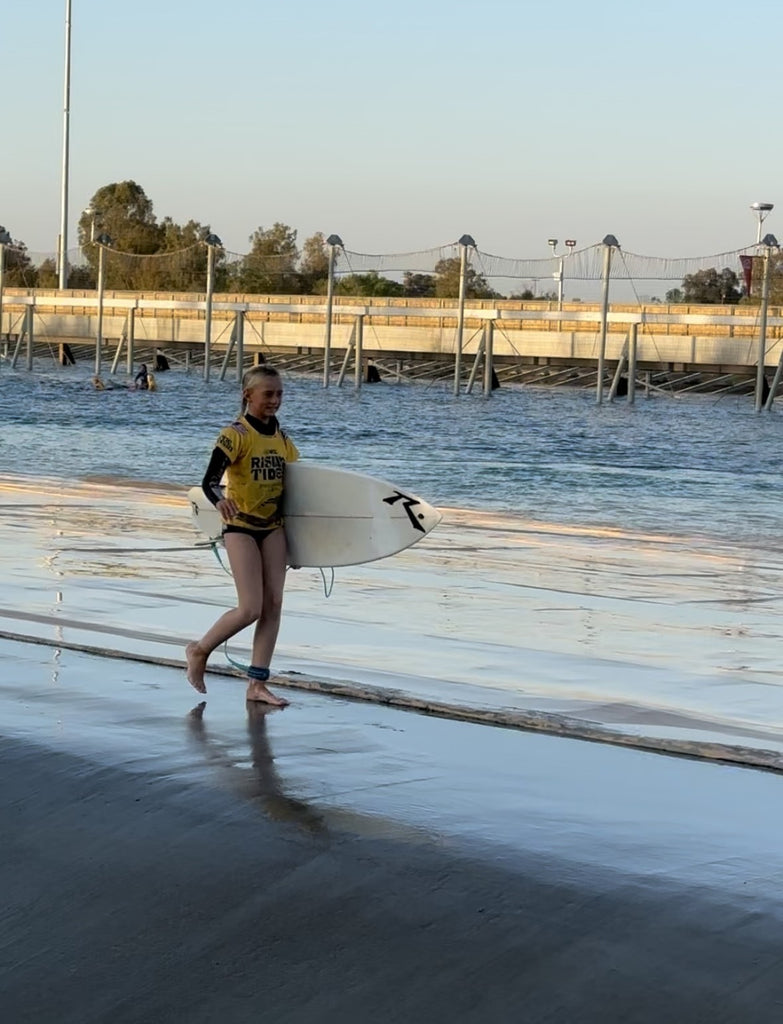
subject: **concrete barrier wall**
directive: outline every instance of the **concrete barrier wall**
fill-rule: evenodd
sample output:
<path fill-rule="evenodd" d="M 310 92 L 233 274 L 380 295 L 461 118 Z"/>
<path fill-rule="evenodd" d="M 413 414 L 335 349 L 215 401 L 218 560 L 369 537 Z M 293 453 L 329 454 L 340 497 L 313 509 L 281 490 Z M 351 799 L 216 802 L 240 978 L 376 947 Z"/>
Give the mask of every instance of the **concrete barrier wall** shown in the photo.
<path fill-rule="evenodd" d="M 750 307 L 649 307 L 612 306 L 612 315 L 690 316 L 695 322 L 642 323 L 638 329 L 637 358 L 641 363 L 748 367 L 756 364 L 758 351 L 758 310 Z M 477 351 L 486 319 L 477 319 L 481 311 L 491 318 L 493 310 L 539 312 L 554 319 L 508 320 L 501 311 L 492 337 L 495 356 L 531 360 L 597 360 L 600 341 L 599 324 L 567 317 L 598 312 L 598 307 L 575 303 L 557 313 L 552 304 L 470 300 L 462 347 L 467 358 Z M 353 309 L 369 309 L 364 324 L 364 348 L 367 353 L 452 357 L 456 344 L 456 313 L 453 300 L 411 300 L 374 298 L 351 301 Z M 183 345 L 199 351 L 204 343 L 205 326 L 202 296 L 176 296 L 169 293 L 111 293 L 104 300 L 103 337 L 109 343 L 118 341 L 126 331 L 128 305 L 139 299 L 171 304 L 168 310 L 137 309 L 134 319 L 135 344 L 161 346 Z M 263 296 L 272 308 L 245 312 L 244 342 L 246 349 L 324 350 L 325 325 L 323 296 Z M 94 344 L 97 331 L 94 293 L 35 293 L 34 333 L 37 341 Z M 236 314 L 219 309 L 220 304 L 258 302 L 259 296 L 216 296 L 211 335 L 212 344 L 218 348 L 229 343 Z M 22 330 L 25 292 L 12 288 L 4 293 L 1 333 L 17 334 Z M 345 349 L 351 337 L 356 318 L 343 303 L 336 305 L 332 334 L 332 348 Z M 776 365 L 780 354 L 783 325 L 778 309 L 771 311 L 765 364 Z M 606 341 L 606 359 L 618 360 L 626 341 L 628 325 L 611 324 Z M 71 305 L 60 306 L 56 299 L 66 296 Z M 296 313 L 283 307 L 297 305 Z"/>
<path fill-rule="evenodd" d="M 639 335 L 637 357 L 640 363 L 750 367 L 757 363 L 757 340 L 692 336 L 675 337 Z M 596 361 L 598 357 L 600 341 L 598 331 L 560 333 L 527 330 L 507 336 L 495 331 L 493 349 L 496 357 L 548 360 Z M 456 330 L 452 328 L 373 326 L 364 330 L 364 352 L 369 353 L 452 357 L 455 350 Z M 245 351 L 283 349 L 287 350 L 322 351 L 324 346 L 324 324 L 267 323 L 245 327 Z M 145 317 L 136 319 L 135 342 L 137 346 L 181 346 L 199 354 L 204 344 L 204 322 Z M 35 342 L 94 344 L 97 331 L 97 317 L 42 315 L 35 317 Z M 126 317 L 104 315 L 103 336 L 107 344 L 117 343 L 126 329 Z M 234 321 L 212 321 L 212 344 L 217 349 L 227 346 Z M 625 331 L 607 333 L 606 360 L 618 360 L 626 343 Z M 352 324 L 335 324 L 332 333 L 332 347 L 338 351 L 347 348 L 352 331 Z M 476 354 L 481 334 L 466 332 L 463 350 L 466 359 Z M 765 362 L 769 367 L 777 364 L 780 346 L 773 343 L 768 348 Z M 8 330 L 6 318 L 3 329 Z"/>

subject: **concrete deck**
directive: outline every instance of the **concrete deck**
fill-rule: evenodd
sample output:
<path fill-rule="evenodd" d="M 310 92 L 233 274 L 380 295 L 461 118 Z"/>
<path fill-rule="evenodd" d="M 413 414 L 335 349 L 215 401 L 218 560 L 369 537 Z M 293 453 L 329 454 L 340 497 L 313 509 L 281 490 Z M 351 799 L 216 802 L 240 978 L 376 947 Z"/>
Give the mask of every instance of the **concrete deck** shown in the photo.
<path fill-rule="evenodd" d="M 781 779 L 766 773 L 432 718 L 290 691 L 294 704 L 281 713 L 244 709 L 239 682 L 217 679 L 205 706 L 198 705 L 179 671 L 2 642 L 0 819 L 3 823 L 0 863 L 6 880 L 0 929 L 0 985 L 5 1019 L 16 1022 L 304 1022 L 509 1022 L 742 1024 L 783 1014 L 783 827 L 776 812 Z"/>

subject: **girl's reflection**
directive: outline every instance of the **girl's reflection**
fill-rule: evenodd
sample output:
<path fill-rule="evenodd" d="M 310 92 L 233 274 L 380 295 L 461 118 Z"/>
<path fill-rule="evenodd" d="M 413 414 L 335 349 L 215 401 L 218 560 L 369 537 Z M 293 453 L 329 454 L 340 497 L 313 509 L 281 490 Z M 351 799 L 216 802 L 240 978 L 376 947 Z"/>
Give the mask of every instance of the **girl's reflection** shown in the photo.
<path fill-rule="evenodd" d="M 233 785 L 247 798 L 260 801 L 267 814 L 274 819 L 295 824 L 312 833 L 325 832 L 326 828 L 322 815 L 302 801 L 285 795 L 279 775 L 276 769 L 266 729 L 266 718 L 277 711 L 276 707 L 256 702 L 247 702 L 247 728 L 250 745 L 252 771 L 245 770 L 222 748 L 220 742 L 210 739 L 204 720 L 205 702 L 201 702 L 188 714 L 187 721 L 190 734 L 206 751 L 210 760 L 224 769 L 231 779 Z"/>

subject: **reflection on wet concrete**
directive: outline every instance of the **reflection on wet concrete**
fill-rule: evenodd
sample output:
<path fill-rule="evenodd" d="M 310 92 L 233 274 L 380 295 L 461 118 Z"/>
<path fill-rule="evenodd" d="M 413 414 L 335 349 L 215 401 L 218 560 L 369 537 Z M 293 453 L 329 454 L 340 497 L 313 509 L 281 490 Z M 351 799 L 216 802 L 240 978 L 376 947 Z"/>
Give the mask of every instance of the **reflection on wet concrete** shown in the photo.
<path fill-rule="evenodd" d="M 443 525 L 427 542 L 384 562 L 340 571 L 331 597 L 326 601 L 318 574 L 290 573 L 275 671 L 404 691 L 424 700 L 565 715 L 625 734 L 748 743 L 783 753 L 783 692 L 778 667 L 783 628 L 778 609 L 783 596 L 783 561 L 773 553 L 671 536 L 537 524 L 498 514 L 447 510 Z M 232 585 L 208 550 L 197 549 L 185 498 L 174 491 L 56 482 L 50 484 L 0 479 L 0 566 L 5 584 L 0 606 L 0 626 L 6 634 L 33 635 L 87 645 L 99 634 L 98 646 L 168 659 L 232 600 Z M 246 655 L 247 638 L 238 637 L 231 652 L 236 659 Z"/>
<path fill-rule="evenodd" d="M 264 707 L 257 702 L 246 702 L 247 730 L 250 746 L 250 772 L 235 760 L 219 741 L 211 739 L 205 719 L 207 702 L 203 701 L 190 711 L 186 718 L 189 733 L 212 765 L 218 766 L 224 775 L 231 777 L 232 786 L 246 799 L 257 800 L 272 819 L 297 825 L 312 833 L 325 831 L 324 817 L 303 801 L 286 795 L 282 781 L 276 769 L 267 730 L 267 716 L 280 713 L 280 709 Z"/>

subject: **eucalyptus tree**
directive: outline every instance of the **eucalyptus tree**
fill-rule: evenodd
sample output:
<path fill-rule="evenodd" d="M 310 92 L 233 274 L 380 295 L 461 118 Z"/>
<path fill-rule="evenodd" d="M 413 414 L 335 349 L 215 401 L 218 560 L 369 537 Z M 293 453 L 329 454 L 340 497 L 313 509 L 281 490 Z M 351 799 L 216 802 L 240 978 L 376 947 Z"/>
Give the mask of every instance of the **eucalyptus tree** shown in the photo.
<path fill-rule="evenodd" d="M 163 228 L 157 223 L 152 203 L 141 186 L 131 180 L 103 185 L 93 195 L 88 208 L 81 215 L 78 226 L 79 242 L 87 262 L 96 275 L 100 249 L 95 240 L 102 236 L 109 236 L 115 255 L 106 260 L 106 286 L 115 289 L 157 288 L 159 269 L 148 261 L 132 258 L 152 255 L 159 252 L 163 239 Z"/>
<path fill-rule="evenodd" d="M 353 274 L 340 278 L 335 287 L 335 293 L 342 295 L 365 297 L 379 296 L 394 297 L 405 295 L 404 287 L 401 283 L 380 275 L 376 271 L 363 274 Z"/>
<path fill-rule="evenodd" d="M 4 264 L 3 283 L 4 287 L 12 287 L 33 288 L 38 285 L 38 271 L 32 261 L 25 243 L 19 240 L 14 240 L 4 245 Z"/>
<path fill-rule="evenodd" d="M 455 297 L 459 296 L 460 276 L 460 259 L 456 257 L 439 260 L 435 267 L 435 296 L 440 297 Z M 488 285 L 485 277 L 477 272 L 474 268 L 468 265 L 466 269 L 465 296 L 471 298 L 496 298 L 501 296 Z"/>
<path fill-rule="evenodd" d="M 303 243 L 299 269 L 302 291 L 308 294 L 326 294 L 329 272 L 329 249 L 324 234 L 320 232 L 316 232 Z"/>
<path fill-rule="evenodd" d="M 682 302 L 696 304 L 737 304 L 742 297 L 742 293 L 736 272 L 727 267 L 719 271 L 713 267 L 684 276 L 682 283 Z"/>
<path fill-rule="evenodd" d="M 296 242 L 297 231 L 280 222 L 275 222 L 271 228 L 259 227 L 250 237 L 251 249 L 238 265 L 236 277 L 236 286 L 245 293 L 260 294 L 298 294 L 302 292 L 302 278 L 297 268 L 299 253 Z"/>
<path fill-rule="evenodd" d="M 205 241 L 212 233 L 211 228 L 191 219 L 184 225 L 177 224 L 169 217 L 165 217 L 161 224 L 162 237 L 158 256 L 161 262 L 159 287 L 183 292 L 203 292 L 206 288 L 208 250 Z M 224 248 L 217 248 L 215 258 L 215 276 L 216 290 L 223 291 L 226 284 L 226 257 Z"/>
<path fill-rule="evenodd" d="M 404 295 L 408 297 L 433 297 L 436 293 L 436 279 L 432 274 L 417 273 L 408 271 L 404 273 L 403 281 Z"/>

